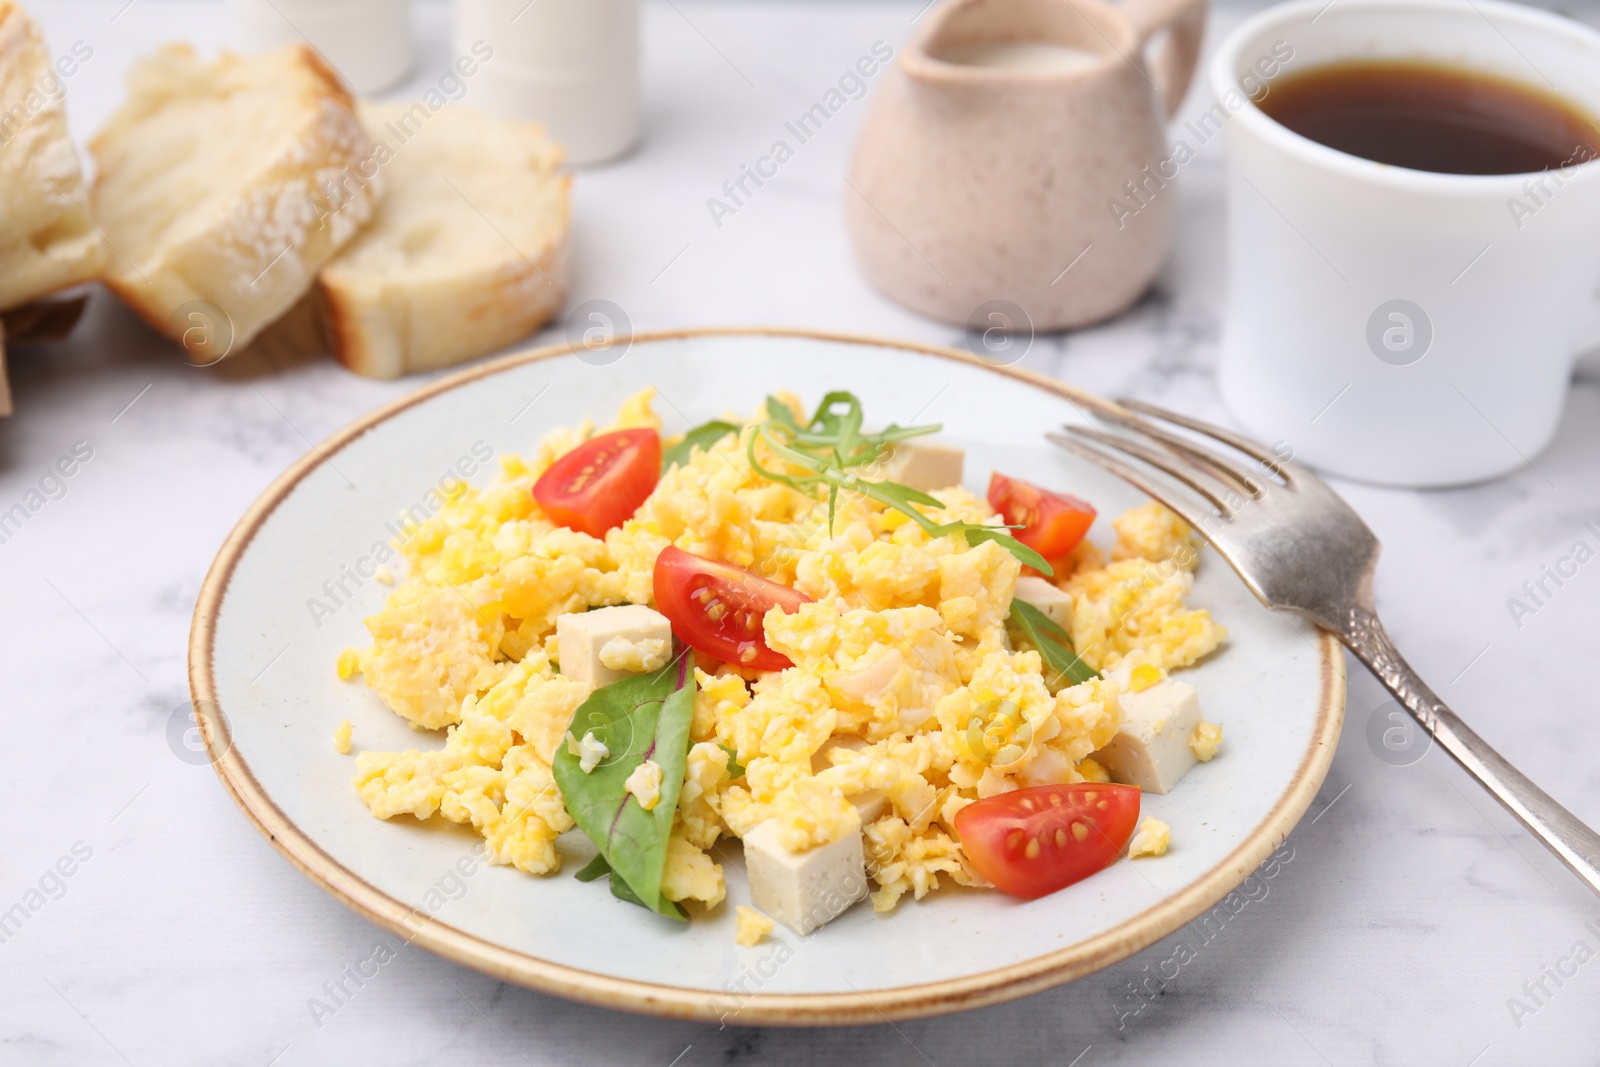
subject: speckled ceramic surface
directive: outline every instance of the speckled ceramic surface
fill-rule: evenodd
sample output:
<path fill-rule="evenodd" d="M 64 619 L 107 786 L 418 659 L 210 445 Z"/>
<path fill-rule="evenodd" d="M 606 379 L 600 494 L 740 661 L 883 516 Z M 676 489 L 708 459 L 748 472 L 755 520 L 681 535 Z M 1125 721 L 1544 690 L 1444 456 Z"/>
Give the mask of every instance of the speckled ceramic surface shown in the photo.
<path fill-rule="evenodd" d="M 1138 0 L 1113 6 L 1093 0 L 952 0 L 933 10 L 902 49 L 874 95 L 858 136 L 843 197 L 844 216 L 857 261 L 868 280 L 885 295 L 921 314 L 960 325 L 979 318 L 987 328 L 993 303 L 1006 318 L 1024 315 L 1037 330 L 1057 330 L 1101 320 L 1126 308 L 1147 288 L 1169 252 L 1175 205 L 1170 183 L 1185 159 L 1172 160 L 1163 126 L 1185 94 L 1195 64 L 1204 17 L 1204 0 Z M 1093 57 L 1072 69 L 999 69 L 949 61 L 948 57 L 979 44 L 1044 41 Z M 1169 30 L 1167 44 L 1145 59 L 1146 42 Z"/>
<path fill-rule="evenodd" d="M 380 605 L 388 589 L 368 580 L 331 616 L 311 612 L 307 602 L 390 534 L 386 525 L 468 455 L 531 449 L 544 431 L 590 414 L 607 415 L 634 390 L 654 384 L 668 433 L 755 403 L 768 391 L 790 388 L 811 402 L 833 387 L 857 391 L 874 421 L 942 421 L 945 439 L 966 449 L 968 486 L 981 492 L 992 468 L 1075 491 L 1111 516 L 1142 501 L 1135 491 L 1046 444 L 1039 434 L 1065 421 L 1081 421 L 1083 396 L 1049 381 L 944 350 L 868 340 L 772 332 L 719 332 L 637 338 L 625 358 L 603 367 L 555 349 L 519 355 L 441 380 L 370 415 L 323 442 L 268 489 L 227 541 L 200 595 L 190 647 L 191 683 L 217 770 L 251 819 L 298 868 L 344 903 L 435 952 L 500 977 L 559 994 L 630 1010 L 754 1023 L 864 1022 L 977 1007 L 1065 981 L 1123 958 L 1212 907 L 1270 855 L 1303 813 L 1327 770 L 1343 716 L 1344 663 L 1331 639 L 1260 606 L 1226 566 L 1206 552 L 1193 598 L 1228 625 L 1232 637 L 1214 657 L 1186 675 L 1227 737 L 1221 757 L 1194 770 L 1171 795 L 1145 798 L 1145 811 L 1172 824 L 1173 846 L 1165 857 L 1121 863 L 1059 894 L 1026 903 L 988 892 L 944 891 L 881 916 L 859 906 L 806 940 L 783 931 L 758 948 L 735 945 L 731 906 L 748 899 L 734 848 L 720 857 L 730 869 L 728 903 L 686 928 L 666 923 L 564 873 L 539 879 L 508 868 L 458 867 L 476 839 L 458 827 L 372 819 L 350 784 L 355 761 L 333 750 L 334 726 L 349 717 L 357 750 L 437 745 L 439 737 L 413 732 L 365 686 L 338 681 L 333 664 L 341 648 L 366 641 L 362 618 Z M 587 854 L 575 836 L 566 854 Z M 1104 520 L 1091 536 L 1109 537 Z"/>

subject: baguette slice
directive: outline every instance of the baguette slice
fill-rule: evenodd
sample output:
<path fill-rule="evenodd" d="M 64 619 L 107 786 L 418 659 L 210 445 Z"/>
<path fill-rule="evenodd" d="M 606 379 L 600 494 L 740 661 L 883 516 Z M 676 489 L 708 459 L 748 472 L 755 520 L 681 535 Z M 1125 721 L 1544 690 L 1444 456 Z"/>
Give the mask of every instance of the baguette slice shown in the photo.
<path fill-rule="evenodd" d="M 508 345 L 546 323 L 563 300 L 568 282 L 569 178 L 556 173 L 563 151 L 537 125 L 489 117 L 473 110 L 450 106 L 433 112 L 424 104 L 403 106 L 361 104 L 361 114 L 377 144 L 388 192 L 374 222 L 321 272 L 320 285 L 327 334 L 335 354 L 350 370 L 381 379 L 447 366 Z"/>
<path fill-rule="evenodd" d="M 89 220 L 89 200 L 80 161 L 68 135 L 64 103 L 65 85 L 50 56 L 39 28 L 18 4 L 0 0 L 0 311 L 16 307 L 38 297 L 97 277 L 105 262 L 105 245 Z"/>
<path fill-rule="evenodd" d="M 105 283 L 151 326 L 208 361 L 244 345 L 308 291 L 321 267 L 370 219 L 382 187 L 371 144 L 344 86 L 311 48 L 302 43 L 248 57 L 225 53 L 213 62 L 202 61 L 187 45 L 167 45 L 136 63 L 128 78 L 129 98 L 89 143 L 98 168 L 94 193 L 95 216 L 112 248 Z M 232 342 L 219 346 L 215 333 L 189 329 L 194 319 L 215 319 L 212 308 L 197 308 L 200 300 L 223 312 Z"/>

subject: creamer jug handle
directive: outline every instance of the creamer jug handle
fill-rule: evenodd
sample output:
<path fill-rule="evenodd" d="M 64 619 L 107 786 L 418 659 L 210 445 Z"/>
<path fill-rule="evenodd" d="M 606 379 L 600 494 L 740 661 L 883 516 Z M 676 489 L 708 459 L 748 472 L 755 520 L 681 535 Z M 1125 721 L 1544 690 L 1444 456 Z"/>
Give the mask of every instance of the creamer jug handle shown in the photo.
<path fill-rule="evenodd" d="M 1147 63 L 1161 99 L 1168 121 L 1174 116 L 1188 89 L 1196 67 L 1205 26 L 1206 0 L 1125 0 L 1120 9 L 1131 25 L 1142 48 L 1161 31 L 1168 30 L 1168 36 Z"/>

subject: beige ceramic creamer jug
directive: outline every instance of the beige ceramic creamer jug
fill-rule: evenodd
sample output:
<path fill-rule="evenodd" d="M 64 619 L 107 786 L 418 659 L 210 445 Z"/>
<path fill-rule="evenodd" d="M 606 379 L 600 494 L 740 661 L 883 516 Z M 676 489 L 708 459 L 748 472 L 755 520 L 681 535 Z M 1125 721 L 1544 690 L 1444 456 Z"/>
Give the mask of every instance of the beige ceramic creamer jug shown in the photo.
<path fill-rule="evenodd" d="M 1204 0 L 1135 0 L 1115 6 L 1095 0 L 950 0 L 929 14 L 874 97 L 859 135 L 844 194 L 846 225 L 864 275 L 886 296 L 920 313 L 952 323 L 986 328 L 997 301 L 1018 305 L 1037 330 L 1060 330 L 1106 318 L 1133 304 L 1158 272 L 1170 247 L 1176 167 L 1166 146 L 1165 124 L 1184 96 L 1194 68 L 1204 24 Z"/>

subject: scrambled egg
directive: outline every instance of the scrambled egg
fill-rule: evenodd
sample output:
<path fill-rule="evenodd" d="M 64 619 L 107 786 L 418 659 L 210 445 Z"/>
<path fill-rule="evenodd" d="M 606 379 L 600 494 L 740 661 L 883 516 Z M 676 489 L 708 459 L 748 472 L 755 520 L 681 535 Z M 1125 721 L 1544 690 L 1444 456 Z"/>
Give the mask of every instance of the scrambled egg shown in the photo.
<path fill-rule="evenodd" d="M 1224 733 L 1219 725 L 1203 720 L 1193 729 L 1187 743 L 1195 757 L 1202 762 L 1208 762 L 1216 757 Z"/>
<path fill-rule="evenodd" d="M 671 652 L 670 642 L 664 639 L 646 639 L 635 642 L 619 636 L 611 639 L 600 649 L 599 658 L 604 666 L 611 669 L 639 673 L 655 672 L 667 663 Z"/>
<path fill-rule="evenodd" d="M 607 746 L 594 737 L 593 732 L 586 732 L 581 740 L 574 737 L 569 730 L 566 739 L 568 752 L 579 759 L 580 770 L 584 773 L 590 773 L 610 756 L 610 752 Z"/>
<path fill-rule="evenodd" d="M 735 939 L 739 945 L 749 947 L 757 945 L 772 932 L 775 926 L 774 920 L 752 907 L 741 905 L 736 907 L 736 926 Z"/>
<path fill-rule="evenodd" d="M 1164 821 L 1151 817 L 1144 817 L 1130 842 L 1128 848 L 1128 855 L 1130 859 L 1146 856 L 1160 856 L 1165 854 L 1170 844 L 1170 827 Z"/>
<path fill-rule="evenodd" d="M 638 765 L 629 775 L 625 781 L 626 792 L 633 796 L 643 810 L 652 811 L 660 801 L 660 789 L 663 777 L 661 766 L 654 761 L 647 759 Z"/>
<path fill-rule="evenodd" d="M 598 539 L 551 523 L 532 500 L 531 485 L 554 460 L 598 431 L 587 423 L 547 437 L 532 457 L 503 456 L 501 479 L 487 488 L 458 487 L 435 514 L 395 539 L 407 575 L 367 624 L 373 643 L 340 656 L 340 677 L 362 676 L 390 708 L 421 730 L 446 730 L 441 749 L 359 753 L 356 789 L 377 818 L 441 816 L 477 828 L 495 861 L 540 875 L 560 868 L 555 839 L 573 826 L 552 778 L 550 759 L 566 735 L 582 689 L 559 673 L 554 629 L 557 616 L 601 606 L 651 603 L 654 559 L 668 545 L 754 571 L 814 598 L 792 615 L 773 608 L 763 620 L 766 642 L 795 663 L 783 672 L 756 672 L 701 657 L 687 766 L 664 872 L 663 896 L 714 908 L 726 895 L 722 867 L 711 858 L 718 841 L 776 817 L 782 844 L 798 850 L 864 831 L 875 908 L 887 912 L 907 893 L 919 899 L 942 884 L 988 885 L 962 854 L 953 819 L 970 802 L 1023 786 L 1108 780 L 1090 755 L 1109 741 L 1121 723 L 1118 683 L 1104 678 L 1051 692 L 1037 650 L 1013 647 L 1004 624 L 1021 565 L 997 543 L 929 536 L 900 512 L 843 493 L 830 528 L 826 500 L 755 475 L 747 458 L 748 429 L 668 471 L 632 519 Z M 1186 607 L 1196 560 L 1194 535 L 1175 516 L 1153 503 L 1119 517 L 1109 562 L 1087 542 L 1056 580 L 1073 599 L 1072 637 L 1079 655 L 1099 670 L 1129 660 L 1159 674 L 1195 663 L 1227 636 L 1205 611 Z M 987 502 L 958 486 L 938 492 L 942 519 L 998 522 Z M 621 669 L 658 667 L 668 650 L 631 646 L 603 649 L 602 660 Z M 658 425 L 648 389 L 627 401 L 611 429 Z M 877 791 L 887 800 L 881 814 L 864 828 L 850 797 Z M 740 908 L 741 941 L 762 936 L 772 921 Z M 1135 843 L 1156 855 L 1166 847 L 1148 820 Z M 656 768 L 629 785 L 640 798 L 660 791 Z M 856 739 L 854 747 L 832 746 L 820 761 L 817 753 L 834 738 Z M 729 778 L 730 749 L 745 773 Z"/>

